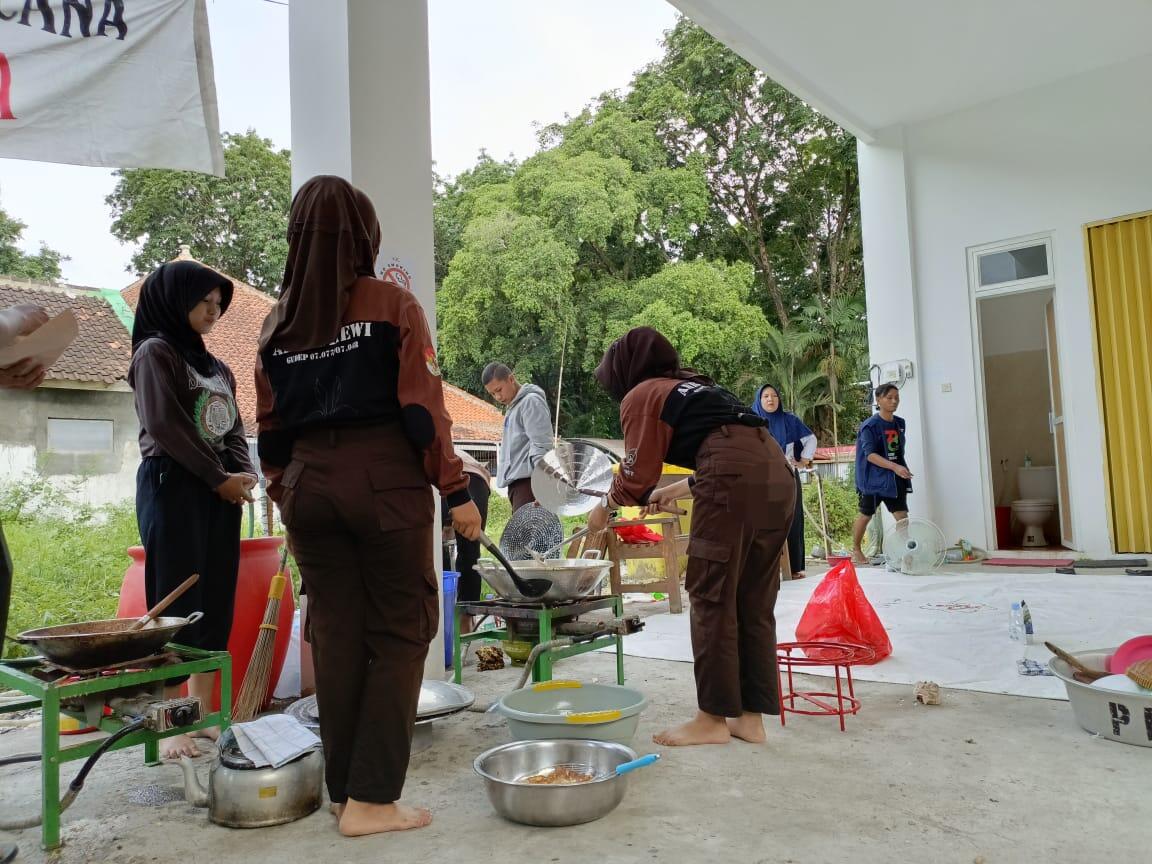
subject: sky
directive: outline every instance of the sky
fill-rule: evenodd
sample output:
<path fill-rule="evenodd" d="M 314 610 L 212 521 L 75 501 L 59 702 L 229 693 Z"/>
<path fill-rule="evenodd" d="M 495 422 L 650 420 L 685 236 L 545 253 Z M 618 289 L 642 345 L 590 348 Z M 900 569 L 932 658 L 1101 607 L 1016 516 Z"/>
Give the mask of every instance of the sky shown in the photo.
<path fill-rule="evenodd" d="M 659 57 L 663 32 L 675 24 L 676 11 L 664 0 L 484 0 L 429 0 L 430 60 L 432 109 L 432 150 L 438 174 L 451 177 L 472 166 L 481 148 L 497 159 L 527 157 L 536 151 L 536 128 L 574 114 L 604 91 L 626 88 L 634 72 Z M 133 250 L 110 235 L 111 213 L 104 200 L 116 184 L 110 169 L 0 159 L 0 207 L 27 225 L 21 248 L 34 253 L 42 242 L 72 258 L 62 266 L 64 282 L 118 290 L 134 280 L 127 268 Z M 251 128 L 282 148 L 290 148 L 288 65 L 288 8 L 277 0 L 207 0 L 221 129 L 239 133 Z"/>

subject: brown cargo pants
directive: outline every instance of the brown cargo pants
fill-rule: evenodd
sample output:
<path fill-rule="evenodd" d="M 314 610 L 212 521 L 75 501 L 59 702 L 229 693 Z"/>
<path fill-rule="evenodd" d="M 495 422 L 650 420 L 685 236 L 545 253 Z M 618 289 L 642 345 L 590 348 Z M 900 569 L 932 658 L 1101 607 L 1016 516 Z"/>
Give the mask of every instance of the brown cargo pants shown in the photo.
<path fill-rule="evenodd" d="M 297 440 L 285 477 L 281 513 L 308 596 L 308 626 L 315 664 L 317 695 L 330 801 L 341 804 L 350 797 L 362 802 L 389 803 L 399 799 L 405 781 L 426 653 L 439 621 L 439 603 L 433 557 L 434 499 L 419 456 L 397 425 L 310 431 Z"/>
<path fill-rule="evenodd" d="M 738 717 L 744 712 L 775 714 L 780 713 L 774 607 L 780 584 L 780 559 L 793 517 L 796 484 L 782 452 L 765 429 L 731 425 L 712 432 L 698 451 L 686 585 L 691 601 L 691 632 L 699 710 L 718 716 Z"/>

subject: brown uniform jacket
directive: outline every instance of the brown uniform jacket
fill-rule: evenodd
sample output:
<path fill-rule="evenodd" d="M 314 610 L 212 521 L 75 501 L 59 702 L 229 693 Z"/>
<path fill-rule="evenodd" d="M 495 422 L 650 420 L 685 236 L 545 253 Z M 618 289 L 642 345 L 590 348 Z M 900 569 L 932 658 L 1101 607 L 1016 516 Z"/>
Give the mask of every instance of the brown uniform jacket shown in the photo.
<path fill-rule="evenodd" d="M 629 391 L 621 403 L 620 414 L 624 437 L 625 457 L 611 487 L 610 496 L 615 505 L 644 505 L 659 482 L 664 462 L 695 471 L 697 453 L 705 438 L 724 424 L 763 426 L 763 421 L 748 412 L 746 406 L 731 393 L 716 385 L 700 381 L 659 377 L 645 380 Z"/>
<path fill-rule="evenodd" d="M 450 508 L 468 502 L 467 479 L 452 444 L 451 419 L 445 407 L 439 368 L 427 321 L 414 294 L 392 283 L 364 276 L 353 285 L 341 332 L 331 344 L 297 352 L 285 352 L 270 346 L 257 358 L 255 374 L 260 458 L 271 498 L 278 503 L 282 490 L 280 480 L 290 457 L 295 436 L 305 429 L 393 422 L 401 423 L 409 440 L 422 455 L 425 475 L 441 492 Z"/>

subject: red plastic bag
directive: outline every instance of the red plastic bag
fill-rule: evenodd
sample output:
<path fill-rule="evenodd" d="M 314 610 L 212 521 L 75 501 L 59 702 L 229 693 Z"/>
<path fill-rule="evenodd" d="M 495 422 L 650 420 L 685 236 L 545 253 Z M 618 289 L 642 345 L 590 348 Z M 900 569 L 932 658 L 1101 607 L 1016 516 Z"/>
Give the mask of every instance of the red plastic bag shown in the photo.
<path fill-rule="evenodd" d="M 866 646 L 875 650 L 876 656 L 868 665 L 883 660 L 892 653 L 891 642 L 883 625 L 864 593 L 850 560 L 844 560 L 829 571 L 813 593 L 796 627 L 796 640 L 800 642 L 832 642 Z M 820 659 L 818 649 L 804 652 L 814 659 Z"/>

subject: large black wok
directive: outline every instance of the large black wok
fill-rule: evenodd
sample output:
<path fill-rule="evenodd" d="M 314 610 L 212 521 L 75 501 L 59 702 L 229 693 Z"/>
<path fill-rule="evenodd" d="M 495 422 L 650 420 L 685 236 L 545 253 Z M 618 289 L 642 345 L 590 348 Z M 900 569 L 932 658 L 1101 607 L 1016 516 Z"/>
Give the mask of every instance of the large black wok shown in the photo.
<path fill-rule="evenodd" d="M 133 618 L 108 619 L 27 630 L 16 637 L 17 642 L 30 645 L 50 661 L 71 669 L 92 669 L 146 657 L 157 653 L 180 629 L 203 618 L 203 612 L 196 611 L 186 618 L 172 617 L 156 618 L 141 629 L 128 630 L 139 619 Z"/>

